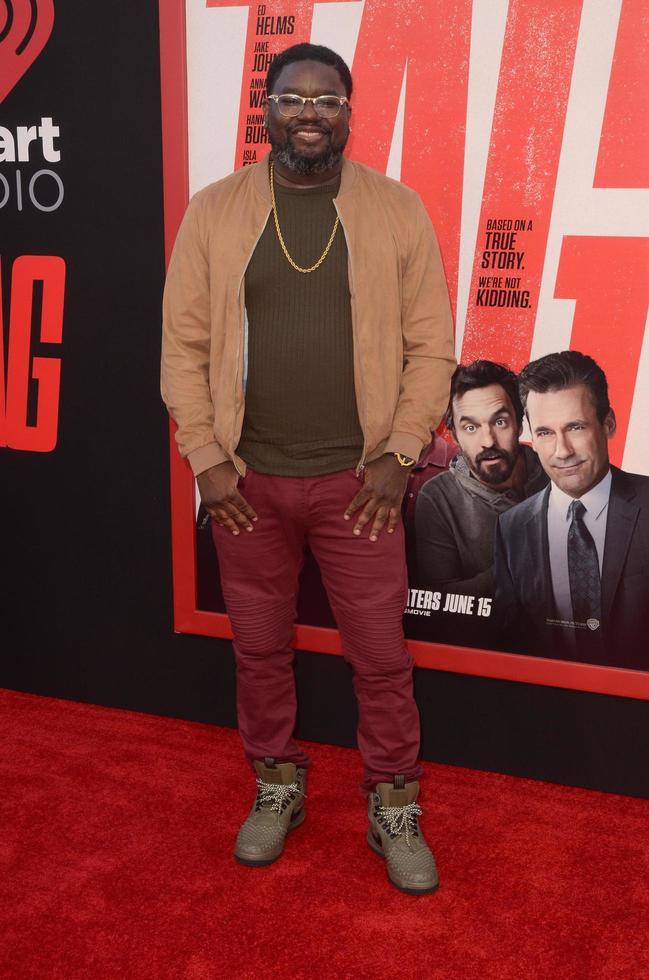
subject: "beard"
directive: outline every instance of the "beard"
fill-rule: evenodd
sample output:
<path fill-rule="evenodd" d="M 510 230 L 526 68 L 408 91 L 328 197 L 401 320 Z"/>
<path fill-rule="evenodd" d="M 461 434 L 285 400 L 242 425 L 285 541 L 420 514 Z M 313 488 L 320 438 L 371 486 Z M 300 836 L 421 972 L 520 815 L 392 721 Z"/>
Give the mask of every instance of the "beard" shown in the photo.
<path fill-rule="evenodd" d="M 290 134 L 286 134 L 286 139 L 283 145 L 277 142 L 269 132 L 269 138 L 273 153 L 273 160 L 295 173 L 304 176 L 318 175 L 326 172 L 334 168 L 340 163 L 347 140 L 347 135 L 342 143 L 334 144 L 329 133 L 326 149 L 316 155 L 307 155 L 299 153 L 295 148 Z"/>
<path fill-rule="evenodd" d="M 498 486 L 509 479 L 514 469 L 518 455 L 517 450 L 511 453 L 500 449 L 493 449 L 481 452 L 473 459 L 469 461 L 470 468 L 480 481 L 490 486 Z M 486 459 L 497 459 L 500 461 L 487 466 L 482 465 Z"/>

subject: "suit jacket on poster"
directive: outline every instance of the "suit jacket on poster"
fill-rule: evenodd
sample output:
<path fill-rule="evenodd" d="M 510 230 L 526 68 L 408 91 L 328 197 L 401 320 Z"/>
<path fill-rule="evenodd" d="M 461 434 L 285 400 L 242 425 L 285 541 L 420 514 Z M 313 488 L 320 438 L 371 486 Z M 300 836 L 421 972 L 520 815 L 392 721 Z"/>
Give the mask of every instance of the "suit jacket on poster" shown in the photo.
<path fill-rule="evenodd" d="M 588 657 L 576 644 L 574 632 L 550 625 L 546 621 L 555 617 L 550 570 L 547 515 L 550 486 L 499 517 L 495 543 L 495 591 L 494 614 L 499 627 L 502 648 L 516 652 L 566 659 L 605 663 L 613 666 L 649 669 L 649 481 L 649 477 L 626 473 L 613 466 L 601 580 L 602 598 L 601 641 L 593 644 Z"/>

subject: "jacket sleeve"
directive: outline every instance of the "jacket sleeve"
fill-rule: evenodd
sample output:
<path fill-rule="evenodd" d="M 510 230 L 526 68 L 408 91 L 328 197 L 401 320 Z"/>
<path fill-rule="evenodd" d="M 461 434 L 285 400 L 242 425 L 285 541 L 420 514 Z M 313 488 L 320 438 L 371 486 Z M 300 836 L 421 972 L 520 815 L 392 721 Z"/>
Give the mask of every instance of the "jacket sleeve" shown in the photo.
<path fill-rule="evenodd" d="M 161 376 L 161 396 L 178 427 L 176 439 L 181 455 L 188 457 L 195 475 L 228 458 L 214 438 L 214 413 L 209 384 L 210 340 L 210 298 L 207 254 L 200 227 L 200 197 L 193 197 L 180 227 L 169 264 L 163 300 L 163 326 Z"/>
<path fill-rule="evenodd" d="M 420 199 L 415 197 L 409 243 L 402 274 L 402 316 L 403 368 L 398 402 L 393 421 L 392 433 L 385 448 L 386 452 L 398 451 L 417 459 L 423 447 L 430 441 L 430 433 L 436 429 L 447 407 L 451 377 L 456 365 L 452 318 L 447 286 L 437 239 L 428 215 Z"/>
<path fill-rule="evenodd" d="M 416 550 L 417 580 L 421 587 L 475 596 L 491 596 L 493 592 L 493 575 L 491 567 L 471 577 L 466 577 L 454 530 L 445 516 L 431 487 L 424 487 L 418 497 L 416 507 Z M 434 484 L 436 478 L 428 482 Z"/>

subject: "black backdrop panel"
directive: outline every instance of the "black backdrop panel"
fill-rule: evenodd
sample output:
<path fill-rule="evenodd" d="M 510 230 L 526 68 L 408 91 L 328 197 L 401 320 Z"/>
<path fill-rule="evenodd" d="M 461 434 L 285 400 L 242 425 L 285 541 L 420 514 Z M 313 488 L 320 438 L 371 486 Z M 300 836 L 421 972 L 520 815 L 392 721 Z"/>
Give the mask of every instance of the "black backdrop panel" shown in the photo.
<path fill-rule="evenodd" d="M 171 610 L 167 420 L 158 396 L 159 310 L 163 278 L 162 195 L 157 14 L 154 5 L 122 2 L 105 5 L 57 4 L 53 32 L 41 55 L 0 105 L 0 125 L 12 130 L 51 118 L 59 128 L 60 162 L 47 164 L 35 149 L 27 162 L 0 162 L 0 172 L 13 182 L 18 168 L 26 181 L 43 166 L 56 171 L 65 188 L 62 206 L 48 213 L 10 200 L 0 211 L 0 245 L 5 353 L 7 345 L 11 268 L 15 257 L 29 254 L 62 256 L 67 269 L 63 339 L 61 347 L 39 343 L 37 315 L 33 327 L 33 354 L 62 358 L 58 443 L 51 453 L 0 448 L 0 492 L 2 496 L 2 644 L 0 685 L 25 691 L 227 725 L 235 724 L 233 659 L 228 642 L 173 634 Z M 649 795 L 649 777 L 642 752 L 649 718 L 648 703 L 424 670 L 415 675 L 423 722 L 423 755 L 434 760 L 639 795 Z M 300 737 L 349 745 L 354 741 L 355 710 L 347 666 L 340 658 L 301 652 L 297 656 Z M 37 391 L 31 390 L 32 415 Z"/>

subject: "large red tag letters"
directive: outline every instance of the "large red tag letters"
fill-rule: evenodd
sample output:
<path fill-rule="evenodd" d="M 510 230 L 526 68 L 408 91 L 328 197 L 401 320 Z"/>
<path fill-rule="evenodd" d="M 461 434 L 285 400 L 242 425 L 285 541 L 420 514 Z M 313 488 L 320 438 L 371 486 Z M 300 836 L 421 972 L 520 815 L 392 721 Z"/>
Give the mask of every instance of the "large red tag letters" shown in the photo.
<path fill-rule="evenodd" d="M 32 323 L 34 308 L 34 283 L 42 282 L 42 300 L 39 338 L 41 343 L 60 344 L 62 338 L 65 278 L 66 267 L 63 259 L 56 256 L 38 256 L 19 256 L 13 263 L 8 334 L 8 351 L 5 389 L 4 343 L 4 320 L 2 314 L 2 298 L 0 286 L 0 361 L 0 446 L 35 452 L 50 452 L 55 448 L 57 440 L 61 365 L 60 358 L 32 356 Z M 30 383 L 37 384 L 36 418 L 34 424 L 29 424 L 28 413 Z"/>

